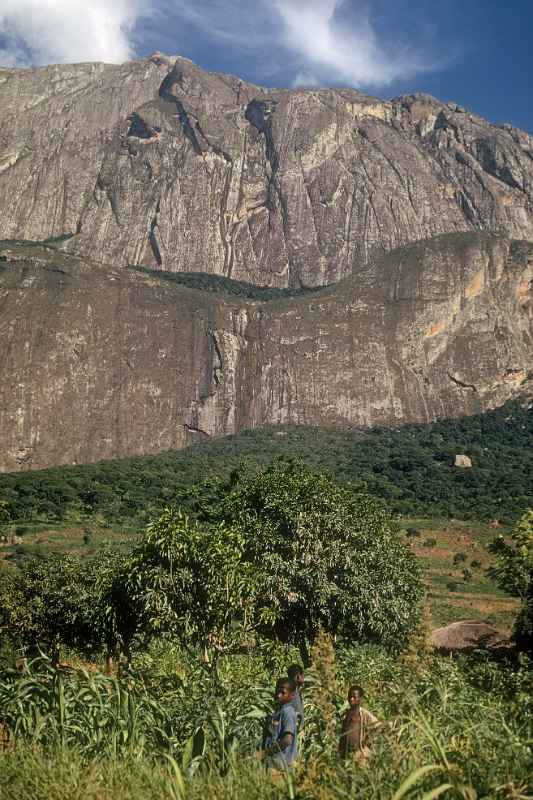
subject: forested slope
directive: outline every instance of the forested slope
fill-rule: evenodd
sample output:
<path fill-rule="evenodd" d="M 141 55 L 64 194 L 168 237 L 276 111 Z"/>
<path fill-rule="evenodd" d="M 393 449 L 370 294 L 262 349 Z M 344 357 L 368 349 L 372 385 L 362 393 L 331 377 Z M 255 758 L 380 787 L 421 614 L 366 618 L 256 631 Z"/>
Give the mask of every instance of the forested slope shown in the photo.
<path fill-rule="evenodd" d="M 533 506 L 533 409 L 510 403 L 499 410 L 475 416 L 425 425 L 406 426 L 396 430 L 340 431 L 302 427 L 283 427 L 249 431 L 218 441 L 201 443 L 185 450 L 158 455 L 88 465 L 0 475 L 0 499 L 5 515 L 12 519 L 62 519 L 74 504 L 88 513 L 101 513 L 109 521 L 143 522 L 196 483 L 208 476 L 227 476 L 243 462 L 252 470 L 277 458 L 299 458 L 315 468 L 329 471 L 342 482 L 365 482 L 371 493 L 383 498 L 389 508 L 403 514 L 466 518 L 515 520 L 526 507 Z M 455 454 L 468 454 L 473 464 L 471 469 L 459 469 L 454 466 Z"/>

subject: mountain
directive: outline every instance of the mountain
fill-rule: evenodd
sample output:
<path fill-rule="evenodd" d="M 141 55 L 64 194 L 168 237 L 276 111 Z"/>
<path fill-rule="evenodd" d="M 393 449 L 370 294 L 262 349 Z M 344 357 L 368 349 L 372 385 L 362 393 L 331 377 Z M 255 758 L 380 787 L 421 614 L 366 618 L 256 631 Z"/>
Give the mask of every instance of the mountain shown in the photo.
<path fill-rule="evenodd" d="M 533 138 L 509 126 L 495 127 L 461 108 L 424 95 L 410 95 L 387 102 L 350 90 L 289 91 L 259 88 L 234 77 L 205 72 L 186 59 L 155 54 L 148 59 L 120 65 L 84 64 L 0 71 L 0 343 L 0 470 L 8 471 L 153 453 L 267 424 L 304 424 L 344 428 L 400 425 L 481 412 L 530 393 L 533 362 Z"/>
<path fill-rule="evenodd" d="M 0 133 L 0 238 L 34 240 L 71 236 L 64 246 L 69 252 L 120 268 L 131 264 L 169 271 L 206 272 L 261 286 L 306 287 L 335 283 L 394 248 L 445 233 L 478 230 L 501 230 L 516 239 L 533 240 L 533 138 L 509 126 L 495 127 L 460 107 L 423 95 L 409 95 L 387 102 L 350 90 L 267 90 L 226 75 L 208 73 L 183 58 L 155 54 L 146 60 L 119 65 L 81 64 L 22 70 L 0 69 L 0 105 L 3 123 Z"/>
<path fill-rule="evenodd" d="M 4 243 L 0 251 L 0 470 L 7 471 L 157 452 L 267 424 L 281 423 L 346 427 L 392 426 L 480 412 L 530 392 L 533 373 L 533 243 L 512 240 L 503 234 L 475 232 L 442 235 L 379 255 L 338 283 L 317 291 L 277 293 L 272 300 L 258 299 L 235 283 L 234 293 L 196 289 L 179 282 L 179 275 L 106 265 L 57 249 L 64 245 Z"/>

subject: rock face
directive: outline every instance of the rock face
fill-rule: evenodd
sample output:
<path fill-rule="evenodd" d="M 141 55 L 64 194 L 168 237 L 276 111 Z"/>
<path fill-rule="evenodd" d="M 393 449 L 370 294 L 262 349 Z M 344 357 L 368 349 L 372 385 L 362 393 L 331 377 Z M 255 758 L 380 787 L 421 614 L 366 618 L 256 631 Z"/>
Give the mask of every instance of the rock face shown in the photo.
<path fill-rule="evenodd" d="M 484 411 L 530 390 L 533 367 L 533 245 L 495 234 L 461 233 L 413 244 L 373 259 L 338 284 L 308 294 L 263 302 L 182 287 L 164 275 L 102 265 L 49 247 L 5 244 L 0 252 L 0 469 L 4 471 L 148 453 L 184 446 L 204 436 L 220 436 L 263 424 L 294 423 L 345 426 L 395 425 Z"/>
<path fill-rule="evenodd" d="M 475 230 L 503 230 L 512 238 L 533 240 L 533 139 L 509 126 L 495 127 L 454 105 L 423 95 L 404 96 L 388 103 L 350 90 L 293 91 L 265 90 L 229 76 L 204 72 L 186 59 L 155 55 L 146 60 L 122 65 L 85 64 L 32 70 L 0 70 L 0 238 L 40 240 L 69 234 L 68 251 L 115 267 L 136 264 L 165 270 L 214 273 L 264 286 L 313 286 L 333 283 L 374 261 L 383 252 L 442 233 Z"/>
<path fill-rule="evenodd" d="M 533 240 L 533 138 L 508 126 L 495 127 L 456 106 L 419 94 L 386 102 L 349 90 L 294 91 L 262 89 L 230 76 L 207 73 L 185 59 L 156 54 L 147 60 L 121 65 L 86 64 L 31 70 L 0 70 L 0 240 L 32 240 L 0 244 L 0 470 L 13 470 L 155 452 L 265 424 L 292 423 L 350 426 L 395 425 L 483 411 L 530 390 L 533 367 L 532 316 Z M 183 287 L 170 279 L 183 272 L 200 272 L 269 287 L 322 287 L 318 291 L 264 302 Z"/>

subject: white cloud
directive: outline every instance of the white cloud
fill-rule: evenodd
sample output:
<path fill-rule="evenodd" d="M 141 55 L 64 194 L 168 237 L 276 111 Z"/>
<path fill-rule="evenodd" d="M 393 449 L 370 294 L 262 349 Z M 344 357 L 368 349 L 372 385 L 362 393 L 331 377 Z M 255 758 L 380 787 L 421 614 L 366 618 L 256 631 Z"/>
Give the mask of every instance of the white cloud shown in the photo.
<path fill-rule="evenodd" d="M 320 82 L 316 76 L 310 72 L 301 70 L 296 75 L 292 82 L 292 88 L 303 88 L 312 89 L 320 87 Z"/>
<path fill-rule="evenodd" d="M 29 64 L 64 63 L 90 61 L 122 62 L 135 56 L 132 38 L 133 27 L 148 6 L 140 0 L 2 0 L 0 7 L 0 63 L 11 66 L 21 66 Z"/>
<path fill-rule="evenodd" d="M 343 83 L 348 86 L 385 86 L 397 80 L 442 66 L 434 53 L 430 56 L 419 47 L 415 48 L 396 39 L 385 41 L 374 25 L 369 11 L 371 0 L 157 0 L 168 16 L 192 26 L 221 47 L 229 46 L 260 63 L 264 75 L 282 75 L 297 85 L 318 85 Z"/>
<path fill-rule="evenodd" d="M 387 85 L 398 79 L 426 70 L 430 66 L 422 56 L 397 45 L 393 49 L 380 44 L 370 19 L 367 7 L 361 3 L 351 3 L 352 14 L 350 22 L 338 20 L 337 14 L 344 4 L 344 0 L 272 0 L 274 6 L 284 23 L 284 45 L 299 56 L 304 63 L 313 67 L 313 73 L 318 73 L 322 80 L 342 81 L 354 86 L 369 85 Z"/>
<path fill-rule="evenodd" d="M 191 48 L 205 49 L 206 43 L 235 54 L 241 53 L 244 60 L 271 82 L 281 77 L 280 83 L 308 87 L 338 83 L 358 87 L 386 86 L 394 81 L 437 67 L 435 56 L 427 57 L 418 50 L 386 42 L 372 23 L 367 4 L 373 0 L 0 0 L 0 63 L 17 66 L 58 62 L 100 61 L 119 62 L 135 57 L 137 52 L 145 52 L 142 37 L 155 49 L 166 49 L 158 43 L 164 41 L 169 52 L 193 55 Z"/>

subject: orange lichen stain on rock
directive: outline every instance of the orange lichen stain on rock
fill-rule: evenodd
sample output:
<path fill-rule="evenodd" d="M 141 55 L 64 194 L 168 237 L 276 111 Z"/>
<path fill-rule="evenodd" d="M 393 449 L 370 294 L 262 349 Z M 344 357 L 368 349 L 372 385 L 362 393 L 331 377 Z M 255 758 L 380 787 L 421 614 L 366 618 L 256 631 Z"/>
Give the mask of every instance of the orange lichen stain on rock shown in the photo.
<path fill-rule="evenodd" d="M 496 376 L 496 382 L 516 383 L 518 385 L 520 385 L 526 381 L 528 372 L 524 369 L 517 369 L 515 370 L 509 370 Z"/>
<path fill-rule="evenodd" d="M 446 320 L 443 319 L 433 324 L 426 333 L 424 338 L 430 338 L 435 336 L 443 332 L 446 327 Z"/>
<path fill-rule="evenodd" d="M 524 306 L 530 303 L 533 297 L 533 281 L 527 279 L 523 281 L 517 286 L 516 290 L 516 294 L 519 304 Z"/>
<path fill-rule="evenodd" d="M 479 270 L 473 277 L 470 281 L 465 288 L 465 298 L 472 298 L 478 296 L 483 290 L 485 286 L 485 275 L 483 270 Z"/>

